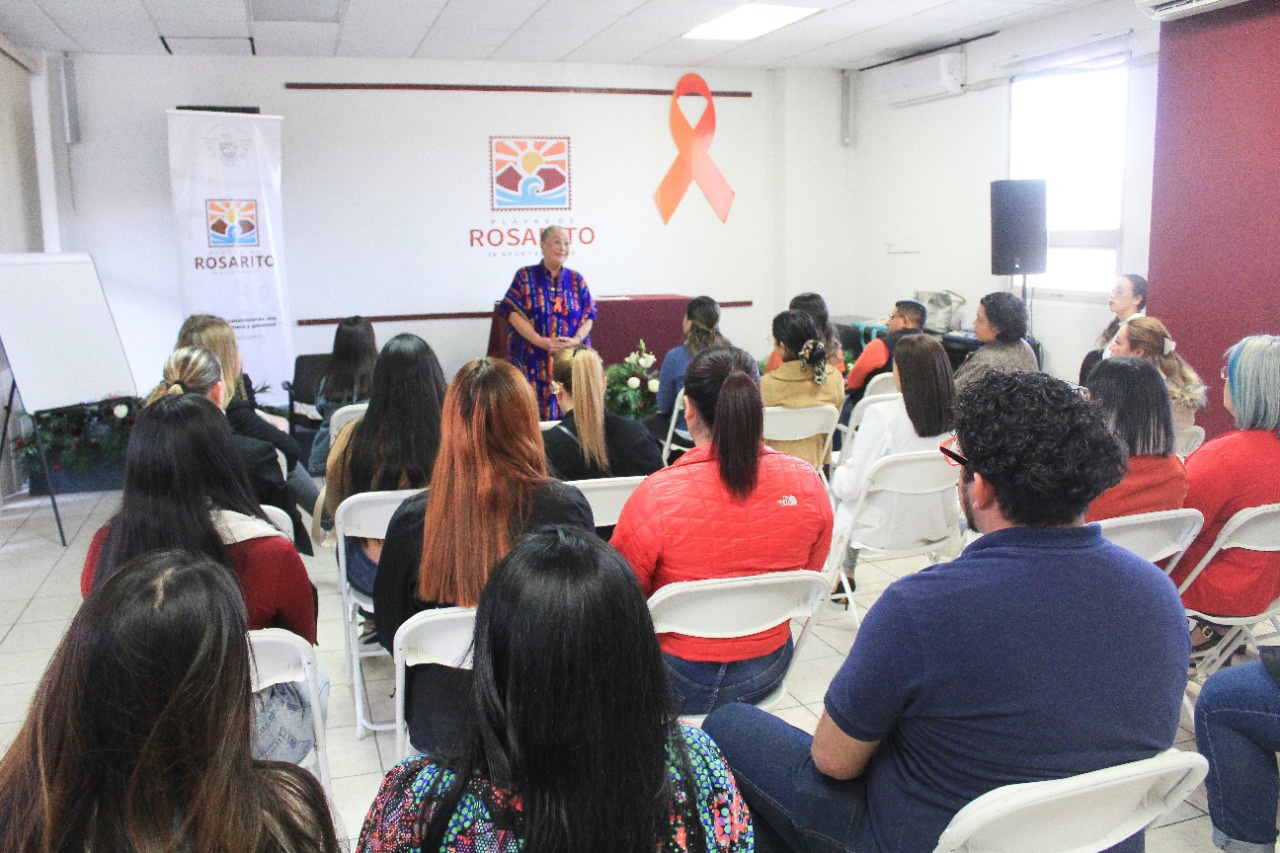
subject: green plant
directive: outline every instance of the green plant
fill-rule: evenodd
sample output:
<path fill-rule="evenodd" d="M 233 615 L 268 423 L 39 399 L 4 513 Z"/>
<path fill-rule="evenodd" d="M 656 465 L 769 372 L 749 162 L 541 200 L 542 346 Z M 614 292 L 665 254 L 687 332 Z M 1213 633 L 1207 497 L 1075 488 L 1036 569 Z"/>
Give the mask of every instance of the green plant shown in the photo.
<path fill-rule="evenodd" d="M 616 414 L 641 421 L 657 411 L 657 392 L 659 383 L 654 366 L 657 358 L 647 350 L 645 343 L 641 339 L 637 349 L 624 359 L 621 363 L 610 365 L 605 369 L 606 380 L 605 403 L 608 410 Z"/>
<path fill-rule="evenodd" d="M 33 416 L 38 425 L 41 442 L 51 469 L 60 471 L 64 466 L 80 473 L 104 462 L 123 458 L 141 401 L 135 398 L 115 397 L 41 412 Z M 15 458 L 20 461 L 29 476 L 41 469 L 39 453 L 32 435 L 15 437 L 12 443 Z"/>

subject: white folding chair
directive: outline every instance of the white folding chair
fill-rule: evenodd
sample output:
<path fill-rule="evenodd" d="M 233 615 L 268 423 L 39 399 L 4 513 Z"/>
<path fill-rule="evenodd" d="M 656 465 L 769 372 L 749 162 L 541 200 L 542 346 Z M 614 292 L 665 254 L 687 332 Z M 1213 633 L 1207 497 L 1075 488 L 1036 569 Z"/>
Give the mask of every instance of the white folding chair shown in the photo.
<path fill-rule="evenodd" d="M 841 430 L 843 436 L 841 450 L 835 464 L 840 464 L 846 461 L 850 452 L 854 434 L 865 416 L 865 412 L 872 405 L 902 397 L 901 393 L 889 393 L 871 396 L 867 394 L 855 405 L 847 425 L 837 425 L 837 429 Z"/>
<path fill-rule="evenodd" d="M 763 440 L 767 444 L 773 441 L 795 441 L 822 435 L 825 439 L 819 459 L 826 460 L 830 450 L 834 430 L 839 419 L 839 408 L 828 405 L 800 408 L 788 408 L 777 406 L 765 407 L 763 419 Z M 825 471 L 825 464 L 819 464 L 817 470 L 825 486 L 829 485 Z"/>
<path fill-rule="evenodd" d="M 1225 524 L 1213 544 L 1179 587 L 1179 593 L 1185 592 L 1220 551 L 1236 548 L 1261 552 L 1280 552 L 1280 503 L 1242 509 L 1235 513 Z M 1190 608 L 1186 610 L 1187 616 L 1220 625 L 1231 626 L 1230 630 L 1213 648 L 1202 654 L 1193 655 L 1198 677 L 1207 677 L 1216 671 L 1239 649 L 1257 641 L 1251 627 L 1268 620 L 1280 633 L 1280 597 L 1260 613 L 1251 616 L 1231 617 L 1207 614 Z"/>
<path fill-rule="evenodd" d="M 1203 516 L 1198 510 L 1191 508 L 1178 509 L 1121 516 L 1098 521 L 1103 537 L 1153 563 L 1172 558 L 1164 570 L 1171 573 L 1178 561 L 1200 531 L 1203 524 Z"/>
<path fill-rule="evenodd" d="M 662 457 L 664 464 L 668 463 L 673 438 L 676 429 L 676 425 L 683 410 L 684 406 L 685 393 L 682 387 L 676 397 L 671 415 L 665 440 L 662 447 Z"/>
<path fill-rule="evenodd" d="M 1204 778 L 1208 769 L 1207 759 L 1195 752 L 1171 749 L 1146 759 L 1060 779 L 1003 786 L 982 795 L 957 812 L 940 838 L 933 853 L 1098 853 L 1149 827 L 1181 803 Z"/>
<path fill-rule="evenodd" d="M 637 487 L 645 479 L 644 475 L 628 477 L 604 478 L 573 481 L 569 484 L 581 490 L 591 507 L 595 524 L 599 527 L 616 525 L 623 507 Z"/>
<path fill-rule="evenodd" d="M 898 389 L 891 370 L 873 376 L 867 383 L 864 392 L 864 398 L 879 395 L 900 393 Z"/>
<path fill-rule="evenodd" d="M 666 585 L 655 592 L 648 602 L 656 633 L 677 633 L 705 639 L 726 639 L 750 636 L 793 619 L 804 619 L 802 629 L 794 643 L 792 663 L 797 659 L 810 630 L 814 616 L 829 583 L 821 573 L 804 570 L 791 570 L 750 576 L 681 582 Z M 755 704 L 765 710 L 775 707 L 785 694 L 786 675 L 777 688 Z M 701 726 L 703 715 L 682 716 L 684 723 Z"/>
<path fill-rule="evenodd" d="M 555 428 L 560 422 L 560 420 L 539 421 L 540 431 L 545 432 Z"/>
<path fill-rule="evenodd" d="M 961 542 L 957 488 L 961 468 L 947 464 L 946 458 L 934 450 L 887 455 L 874 463 L 868 473 L 866 487 L 849 522 L 843 530 L 834 531 L 832 548 L 825 568 L 829 586 L 838 582 L 844 591 L 831 597 L 843 597 L 856 620 L 858 615 L 844 566 L 844 548 L 857 549 L 859 563 L 925 554 L 935 561 L 958 552 Z M 930 510 L 936 513 L 938 536 L 923 534 L 914 522 L 923 518 Z M 896 498 L 909 504 L 886 513 L 886 505 Z M 883 516 L 882 523 L 871 526 L 871 519 L 877 514 Z"/>
<path fill-rule="evenodd" d="M 329 802 L 334 802 L 324 729 L 324 717 L 317 677 L 317 663 L 314 649 L 309 642 L 288 630 L 280 628 L 268 628 L 248 632 L 253 668 L 251 690 L 256 692 L 278 683 L 304 683 L 311 708 L 314 732 L 314 749 L 321 783 Z"/>
<path fill-rule="evenodd" d="M 335 530 L 337 537 L 338 568 L 344 623 L 344 642 L 354 693 L 357 738 L 362 738 L 370 731 L 388 731 L 394 729 L 394 723 L 373 723 L 367 711 L 365 691 L 360 662 L 360 658 L 381 656 L 383 649 L 375 643 L 366 648 L 361 648 L 359 633 L 359 610 L 374 613 L 374 605 L 372 599 L 350 586 L 347 579 L 347 558 L 346 539 L 350 537 L 384 539 L 392 515 L 405 499 L 422 491 L 415 489 L 367 492 L 349 497 L 340 504 L 335 514 Z"/>
<path fill-rule="evenodd" d="M 448 607 L 419 612 L 404 622 L 397 631 L 393 643 L 396 678 L 396 719 L 397 755 L 401 758 L 409 756 L 406 704 L 408 667 L 426 664 L 436 664 L 459 669 L 472 669 L 472 641 L 476 610 L 472 608 Z"/>
<path fill-rule="evenodd" d="M 365 402 L 346 405 L 336 410 L 330 420 L 330 435 L 335 439 L 348 424 L 363 419 L 369 404 Z"/>
<path fill-rule="evenodd" d="M 293 523 L 286 511 L 276 506 L 263 504 L 261 507 L 271 524 L 286 536 L 291 542 L 293 539 Z"/>
<path fill-rule="evenodd" d="M 1175 437 L 1175 454 L 1184 458 L 1188 456 L 1198 448 L 1205 440 L 1206 434 L 1203 427 L 1194 424 L 1182 430 L 1178 431 Z"/>

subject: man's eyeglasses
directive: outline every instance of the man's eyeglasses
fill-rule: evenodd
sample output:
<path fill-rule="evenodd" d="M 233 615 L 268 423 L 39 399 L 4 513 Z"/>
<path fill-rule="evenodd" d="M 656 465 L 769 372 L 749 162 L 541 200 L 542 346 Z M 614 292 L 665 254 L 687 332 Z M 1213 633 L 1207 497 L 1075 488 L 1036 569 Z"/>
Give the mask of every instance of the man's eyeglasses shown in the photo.
<path fill-rule="evenodd" d="M 939 445 L 939 450 L 947 460 L 950 465 L 959 467 L 970 466 L 969 460 L 955 449 L 957 445 L 958 439 L 956 435 L 953 435 Z"/>

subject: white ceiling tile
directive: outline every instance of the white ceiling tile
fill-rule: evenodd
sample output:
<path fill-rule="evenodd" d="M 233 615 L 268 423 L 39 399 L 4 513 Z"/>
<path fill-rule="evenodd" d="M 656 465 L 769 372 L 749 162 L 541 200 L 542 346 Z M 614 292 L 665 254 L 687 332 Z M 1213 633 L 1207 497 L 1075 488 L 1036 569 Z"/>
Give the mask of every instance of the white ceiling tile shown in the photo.
<path fill-rule="evenodd" d="M 637 61 L 643 64 L 693 66 L 701 65 L 714 57 L 723 54 L 731 43 L 720 41 L 696 40 L 675 38 L 639 56 Z"/>
<path fill-rule="evenodd" d="M 252 56 L 252 43 L 247 36 L 242 38 L 166 37 L 165 43 L 174 55 L 223 56 Z"/>
<path fill-rule="evenodd" d="M 186 37 L 245 37 L 249 36 L 248 14 L 245 0 L 202 0 L 195 2 L 188 0 L 142 0 L 160 33 L 165 36 Z"/>
<path fill-rule="evenodd" d="M 345 0 L 250 0 L 250 19 L 257 22 L 306 23 L 340 23 Z"/>
<path fill-rule="evenodd" d="M 542 4 L 545 0 L 449 0 L 437 19 L 434 25 L 451 29 L 515 29 L 524 23 Z"/>
<path fill-rule="evenodd" d="M 633 62 L 639 56 L 670 40 L 673 36 L 669 33 L 634 30 L 621 24 L 616 24 L 597 35 L 564 57 L 566 61 L 576 62 L 623 63 Z"/>
<path fill-rule="evenodd" d="M 38 0 L 41 7 L 85 52 L 104 53 L 128 53 L 145 54 L 166 52 L 159 40 L 160 35 L 141 0 L 96 0 L 89 4 L 77 0 Z"/>
<path fill-rule="evenodd" d="M 584 34 L 554 30 L 542 30 L 525 27 L 515 32 L 492 53 L 490 58 L 497 60 L 510 61 L 545 62 L 558 61 L 578 48 L 591 38 L 591 34 Z"/>
<path fill-rule="evenodd" d="M 287 22 L 254 22 L 251 26 L 257 55 L 265 56 L 335 56 L 339 24 Z"/>
<path fill-rule="evenodd" d="M 363 57 L 411 57 L 422 43 L 428 31 L 445 5 L 445 0 L 430 2 L 393 2 L 381 0 L 350 0 L 340 32 L 337 52 L 340 56 Z"/>
<path fill-rule="evenodd" d="M 6 0 L 0 7 L 0 31 L 21 46 L 32 48 L 42 48 L 53 51 L 78 51 L 82 49 L 74 39 L 61 29 L 54 20 L 35 4 L 34 0 Z"/>
<path fill-rule="evenodd" d="M 678 36 L 741 5 L 743 0 L 649 0 L 628 15 L 619 22 L 630 30 L 667 33 L 673 36 Z"/>
<path fill-rule="evenodd" d="M 513 31 L 498 29 L 454 29 L 435 26 L 430 30 L 414 55 L 418 58 L 443 59 L 485 59 L 499 46 L 509 38 Z"/>

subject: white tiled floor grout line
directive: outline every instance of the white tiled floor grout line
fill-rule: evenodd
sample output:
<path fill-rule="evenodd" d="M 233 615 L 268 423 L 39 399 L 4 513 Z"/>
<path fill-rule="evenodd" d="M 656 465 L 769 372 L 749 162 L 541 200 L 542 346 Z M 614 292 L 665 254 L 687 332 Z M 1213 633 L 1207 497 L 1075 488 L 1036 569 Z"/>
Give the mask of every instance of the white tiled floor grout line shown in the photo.
<path fill-rule="evenodd" d="M 59 496 L 59 504 L 69 545 L 61 547 L 48 498 L 11 497 L 0 506 L 0 750 L 7 749 L 17 732 L 47 660 L 70 620 L 79 591 L 79 572 L 93 534 L 118 506 L 119 493 Z M 327 732 L 336 803 L 343 835 L 355 839 L 385 770 L 394 764 L 394 734 L 383 733 L 360 740 L 354 737 L 352 697 L 343 650 L 340 606 L 332 551 L 322 549 L 313 557 L 303 557 L 320 595 L 320 655 L 332 682 Z M 823 711 L 822 696 L 853 640 L 852 619 L 833 605 L 826 610 L 796 660 L 789 685 L 792 694 L 775 712 L 781 719 L 811 732 Z M 1213 850 L 1202 785 L 1164 823 L 1146 834 L 1149 853 L 1185 853 Z M 890 581 L 925 565 L 921 559 L 882 562 L 868 568 L 868 577 L 857 603 L 865 610 Z M 388 661 L 367 665 L 366 685 L 378 719 L 391 719 L 393 706 L 388 695 L 394 675 Z M 1194 750 L 1194 736 L 1184 721 L 1176 746 Z"/>

